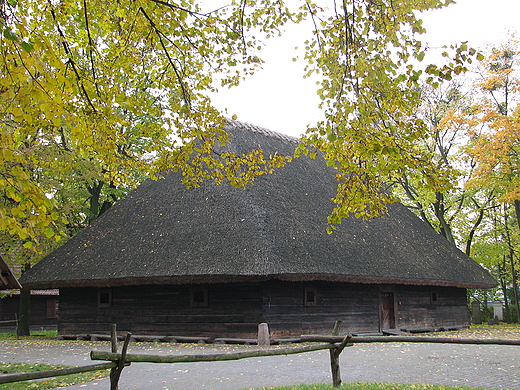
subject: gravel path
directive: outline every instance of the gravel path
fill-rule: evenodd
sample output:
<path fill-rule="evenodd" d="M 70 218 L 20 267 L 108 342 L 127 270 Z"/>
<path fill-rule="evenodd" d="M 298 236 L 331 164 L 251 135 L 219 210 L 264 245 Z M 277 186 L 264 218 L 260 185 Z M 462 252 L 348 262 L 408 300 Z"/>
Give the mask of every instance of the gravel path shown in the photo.
<path fill-rule="evenodd" d="M 394 343 L 388 344 L 359 344 L 345 349 L 341 356 L 341 374 L 344 382 L 386 382 L 436 384 L 490 388 L 520 389 L 520 346 L 465 345 Z M 135 363 L 124 369 L 120 382 L 120 390 L 196 389 L 231 390 L 289 385 L 331 382 L 329 354 L 326 350 L 295 355 L 243 359 L 239 361 L 163 364 Z M 90 350 L 110 351 L 109 342 L 45 341 L 10 341 L 0 341 L 0 362 L 50 363 L 54 364 L 83 365 L 93 364 L 89 356 Z M 225 352 L 257 348 L 252 346 L 134 343 L 129 347 L 129 353 L 166 354 L 189 354 Z M 70 390 L 91 389 L 110 389 L 107 378 L 96 382 L 66 387 Z"/>

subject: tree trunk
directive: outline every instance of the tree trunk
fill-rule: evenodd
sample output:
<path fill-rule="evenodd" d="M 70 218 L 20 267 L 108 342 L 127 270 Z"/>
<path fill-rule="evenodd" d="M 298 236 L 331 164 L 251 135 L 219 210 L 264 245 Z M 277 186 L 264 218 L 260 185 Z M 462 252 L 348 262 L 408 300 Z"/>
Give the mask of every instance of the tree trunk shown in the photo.
<path fill-rule="evenodd" d="M 516 318 L 516 322 L 520 324 L 520 306 L 519 301 L 518 286 L 516 277 L 515 259 L 515 255 L 512 243 L 511 237 L 511 233 L 509 228 L 508 219 L 508 212 L 506 204 L 504 204 L 504 225 L 506 242 L 508 246 L 509 250 L 509 256 L 511 271 L 512 280 L 515 304 Z M 516 201 L 515 202 L 515 211 L 517 210 Z"/>
<path fill-rule="evenodd" d="M 89 215 L 87 219 L 87 223 L 90 224 L 105 212 L 117 201 L 117 197 L 115 195 L 111 195 L 113 202 L 106 200 L 101 204 L 100 202 L 103 188 L 105 186 L 105 182 L 101 181 L 97 181 L 94 185 L 91 186 L 87 185 L 87 189 L 90 195 L 89 200 Z M 111 183 L 110 183 L 109 187 L 113 189 L 117 187 Z"/>
<path fill-rule="evenodd" d="M 479 211 L 478 217 L 473 226 L 471 230 L 468 238 L 466 242 L 466 248 L 465 252 L 469 257 L 471 252 L 471 247 L 473 240 L 475 234 L 478 227 L 481 223 L 483 219 L 484 215 L 484 210 L 482 207 Z"/>
<path fill-rule="evenodd" d="M 514 203 L 515 210 L 517 222 L 517 224 L 520 230 L 520 200 L 515 200 Z"/>
<path fill-rule="evenodd" d="M 436 194 L 436 200 L 433 204 L 435 214 L 440 224 L 440 233 L 449 241 L 455 244 L 455 241 L 452 232 L 451 227 L 447 221 L 446 222 L 445 215 L 446 211 L 444 205 L 444 195 L 438 191 Z"/>
<path fill-rule="evenodd" d="M 520 307 L 518 299 L 519 297 L 518 290 L 518 286 L 516 278 L 516 273 L 514 261 L 514 257 L 512 252 L 511 250 L 509 255 L 510 259 L 510 263 L 511 269 L 514 294 L 516 316 L 516 320 L 515 322 L 519 323 L 520 321 Z"/>
<path fill-rule="evenodd" d="M 30 294 L 31 290 L 22 288 L 20 291 L 20 304 L 19 319 L 17 327 L 17 336 L 30 336 Z"/>
<path fill-rule="evenodd" d="M 507 262 L 505 254 L 503 257 L 502 265 L 499 265 L 499 279 L 502 292 L 503 296 L 504 296 L 505 314 L 505 319 L 506 323 L 510 323 L 512 322 L 512 318 L 509 306 L 509 302 L 507 294 L 507 282 L 505 278 L 507 273 L 506 274 Z"/>

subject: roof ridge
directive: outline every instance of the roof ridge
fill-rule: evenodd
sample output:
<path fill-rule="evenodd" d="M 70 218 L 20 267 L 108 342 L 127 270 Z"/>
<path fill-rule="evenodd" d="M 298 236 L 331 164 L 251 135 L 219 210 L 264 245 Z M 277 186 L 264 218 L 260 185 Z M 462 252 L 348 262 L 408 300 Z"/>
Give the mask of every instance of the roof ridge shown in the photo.
<path fill-rule="evenodd" d="M 285 140 L 286 141 L 298 143 L 300 142 L 299 138 L 298 138 L 281 133 L 270 130 L 266 128 L 255 125 L 248 123 L 226 118 L 228 122 L 226 124 L 223 128 L 229 128 L 233 129 L 238 128 L 247 129 L 251 131 L 263 134 L 269 136 Z"/>

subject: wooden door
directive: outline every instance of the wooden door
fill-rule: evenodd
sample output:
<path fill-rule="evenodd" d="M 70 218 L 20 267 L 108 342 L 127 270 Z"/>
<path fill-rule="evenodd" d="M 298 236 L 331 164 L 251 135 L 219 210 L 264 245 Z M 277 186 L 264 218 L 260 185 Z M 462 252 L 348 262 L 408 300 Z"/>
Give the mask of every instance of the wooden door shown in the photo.
<path fill-rule="evenodd" d="M 381 292 L 381 329 L 395 329 L 396 324 L 395 323 L 394 298 L 394 292 Z"/>

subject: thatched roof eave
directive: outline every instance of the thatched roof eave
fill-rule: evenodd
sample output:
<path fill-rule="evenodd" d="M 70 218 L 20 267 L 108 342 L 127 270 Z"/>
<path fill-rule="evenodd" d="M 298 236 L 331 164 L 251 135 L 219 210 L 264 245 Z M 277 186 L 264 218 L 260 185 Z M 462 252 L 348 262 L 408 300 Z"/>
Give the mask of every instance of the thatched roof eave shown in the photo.
<path fill-rule="evenodd" d="M 383 278 L 360 276 L 325 274 L 280 274 L 276 275 L 193 275 L 187 276 L 122 278 L 93 280 L 91 279 L 67 281 L 66 280 L 58 281 L 40 282 L 27 284 L 26 288 L 37 289 L 45 289 L 75 287 L 87 287 L 108 288 L 121 286 L 144 285 L 179 285 L 202 284 L 231 283 L 255 283 L 264 282 L 270 280 L 277 280 L 295 282 L 311 282 L 322 281 L 361 284 L 402 285 L 430 286 L 435 287 L 439 286 L 463 288 L 491 288 L 497 286 L 486 282 L 463 283 L 454 281 L 423 279 Z"/>
<path fill-rule="evenodd" d="M 166 172 L 160 180 L 147 180 L 92 223 L 25 273 L 20 280 L 23 285 L 32 288 L 53 288 L 82 286 L 105 287 L 124 285 L 227 283 L 275 279 L 291 281 L 331 281 L 355 283 L 453 286 L 466 288 L 491 287 L 496 283 L 486 270 L 436 232 L 400 203 L 390 204 L 384 217 L 367 220 L 346 217 L 332 234 L 327 234 L 327 219 L 335 206 L 332 200 L 337 191 L 336 171 L 323 160 L 302 156 L 266 175 L 257 176 L 253 184 L 239 189 L 227 183 L 216 185 L 211 181 L 206 181 L 196 188 L 185 188 L 182 172 Z M 293 156 L 298 140 L 254 126 L 232 121 L 224 128 L 230 135 L 230 141 L 218 151 L 240 155 L 261 147 L 265 155 Z"/>
<path fill-rule="evenodd" d="M 21 289 L 22 287 L 10 268 L 0 254 L 0 289 Z"/>

